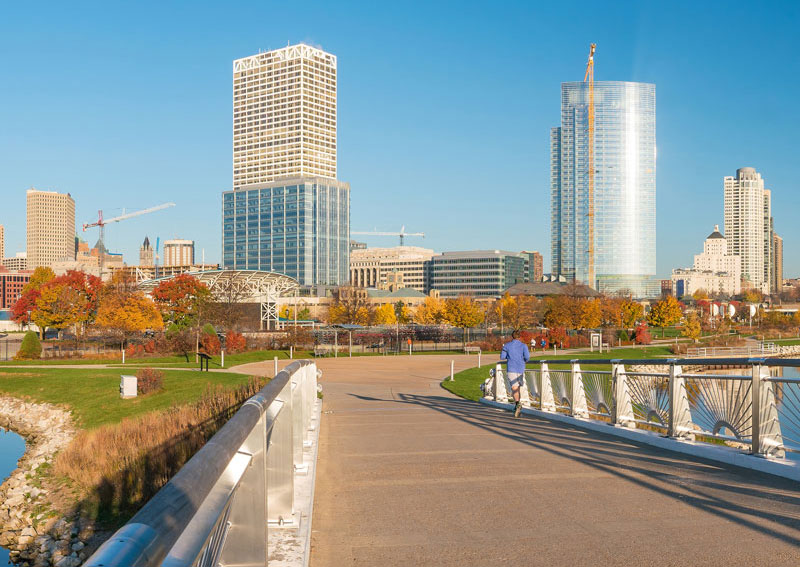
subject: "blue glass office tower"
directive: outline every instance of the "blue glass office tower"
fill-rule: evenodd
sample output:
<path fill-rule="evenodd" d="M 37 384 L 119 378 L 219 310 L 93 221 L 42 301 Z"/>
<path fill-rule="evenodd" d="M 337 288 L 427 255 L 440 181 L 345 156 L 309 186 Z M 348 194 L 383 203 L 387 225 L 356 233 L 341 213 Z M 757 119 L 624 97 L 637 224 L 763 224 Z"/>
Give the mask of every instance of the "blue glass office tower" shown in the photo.
<path fill-rule="evenodd" d="M 251 269 L 277 272 L 297 279 L 301 285 L 345 285 L 349 278 L 349 238 L 350 188 L 348 183 L 326 178 L 297 178 L 243 186 L 239 189 L 223 193 L 223 264 L 225 269 Z"/>
<path fill-rule="evenodd" d="M 656 180 L 655 109 L 655 84 L 598 80 L 594 85 L 595 129 L 594 134 L 594 281 L 589 282 L 589 175 L 588 84 L 581 82 L 563 83 L 561 93 L 561 126 L 551 129 L 551 244 L 552 272 L 571 281 L 585 283 L 604 293 L 629 292 L 638 297 L 658 296 L 660 292 L 659 282 L 653 278 L 656 272 L 656 229 L 655 206 Z"/>

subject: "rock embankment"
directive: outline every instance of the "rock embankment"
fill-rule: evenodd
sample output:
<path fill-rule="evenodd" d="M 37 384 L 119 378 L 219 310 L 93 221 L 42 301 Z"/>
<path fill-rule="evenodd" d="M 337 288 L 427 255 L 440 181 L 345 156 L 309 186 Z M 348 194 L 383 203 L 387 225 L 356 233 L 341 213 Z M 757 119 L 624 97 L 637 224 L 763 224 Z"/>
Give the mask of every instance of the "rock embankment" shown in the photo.
<path fill-rule="evenodd" d="M 53 512 L 50 505 L 53 499 L 41 482 L 41 475 L 51 463 L 55 455 L 69 444 L 76 434 L 70 412 L 49 404 L 38 404 L 7 397 L 0 397 L 0 427 L 14 431 L 26 438 L 26 450 L 17 467 L 0 487 L 0 545 L 10 549 L 10 558 L 12 562 L 27 566 L 43 567 L 53 565 L 57 567 L 78 567 L 86 557 L 85 546 L 94 534 L 90 525 L 72 518 L 63 518 Z"/>

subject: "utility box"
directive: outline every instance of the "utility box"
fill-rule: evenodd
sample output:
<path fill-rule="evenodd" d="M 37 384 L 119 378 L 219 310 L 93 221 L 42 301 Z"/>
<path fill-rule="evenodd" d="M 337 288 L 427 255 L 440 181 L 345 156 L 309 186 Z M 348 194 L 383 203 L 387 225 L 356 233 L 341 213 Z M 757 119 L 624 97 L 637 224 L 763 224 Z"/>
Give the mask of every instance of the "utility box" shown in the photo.
<path fill-rule="evenodd" d="M 121 398 L 125 399 L 129 398 L 133 398 L 137 396 L 137 377 L 129 375 L 121 375 L 120 392 Z"/>

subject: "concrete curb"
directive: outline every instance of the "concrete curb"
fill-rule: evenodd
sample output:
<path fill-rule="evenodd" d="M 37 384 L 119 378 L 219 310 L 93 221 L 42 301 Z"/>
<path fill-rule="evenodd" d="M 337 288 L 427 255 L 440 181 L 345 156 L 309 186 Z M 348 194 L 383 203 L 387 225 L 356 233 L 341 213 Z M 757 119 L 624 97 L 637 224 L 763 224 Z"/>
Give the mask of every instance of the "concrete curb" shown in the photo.
<path fill-rule="evenodd" d="M 543 411 L 532 408 L 523 408 L 522 413 L 600 433 L 615 436 L 667 450 L 777 476 L 800 482 L 800 462 L 787 459 L 776 459 L 754 456 L 734 448 L 711 445 L 706 443 L 668 438 L 652 432 L 615 426 L 595 420 L 572 417 L 567 415 Z M 502 409 L 513 410 L 513 404 L 479 398 L 481 403 L 488 406 Z"/>

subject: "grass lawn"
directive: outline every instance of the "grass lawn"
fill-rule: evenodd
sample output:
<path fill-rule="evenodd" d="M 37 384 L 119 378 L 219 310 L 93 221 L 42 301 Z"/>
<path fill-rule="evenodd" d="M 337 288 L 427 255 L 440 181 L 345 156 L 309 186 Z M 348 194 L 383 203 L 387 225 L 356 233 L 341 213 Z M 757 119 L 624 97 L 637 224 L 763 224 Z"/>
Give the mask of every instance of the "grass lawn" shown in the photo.
<path fill-rule="evenodd" d="M 194 354 L 189 353 L 189 363 L 184 356 L 179 355 L 148 357 L 127 357 L 124 367 L 133 366 L 137 367 L 150 366 L 184 368 L 198 368 Z M 46 359 L 23 361 L 14 361 L 0 362 L 0 366 L 37 365 L 110 365 L 122 367 L 121 356 L 111 359 L 72 358 L 68 359 Z M 247 363 L 271 360 L 276 356 L 280 359 L 289 359 L 289 352 L 281 350 L 264 350 L 233 354 L 226 353 L 225 360 L 226 367 Z M 312 352 L 295 350 L 294 355 L 295 359 L 312 357 Z M 209 364 L 209 368 L 220 367 L 220 356 L 213 356 Z"/>
<path fill-rule="evenodd" d="M 767 339 L 766 342 L 771 342 L 779 345 L 784 346 L 800 345 L 800 338 L 790 338 L 786 339 Z"/>
<path fill-rule="evenodd" d="M 247 382 L 250 376 L 233 373 L 166 370 L 164 374 L 163 387 L 160 391 L 132 399 L 122 400 L 119 395 L 120 369 L 14 368 L 0 369 L 0 393 L 38 402 L 44 402 L 70 407 L 79 427 L 89 429 L 105 424 L 118 422 L 124 418 L 191 402 L 201 397 L 209 384 L 220 384 L 224 386 L 235 386 Z"/>
<path fill-rule="evenodd" d="M 574 359 L 612 359 L 619 358 L 640 359 L 659 358 L 673 356 L 671 352 L 665 347 L 655 346 L 657 347 L 629 348 L 622 348 L 614 349 L 609 353 L 588 353 L 554 356 L 532 356 L 537 360 L 568 361 Z M 454 381 L 445 380 L 441 383 L 444 388 L 460 397 L 476 401 L 480 398 L 480 385 L 489 375 L 489 371 L 495 364 L 494 362 L 479 368 L 472 368 L 455 374 Z M 595 369 L 609 369 L 609 365 L 591 365 L 583 368 L 588 370 Z M 564 368 L 567 364 L 554 364 L 550 368 Z M 538 365 L 528 364 L 529 368 L 537 368 Z"/>

